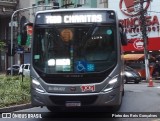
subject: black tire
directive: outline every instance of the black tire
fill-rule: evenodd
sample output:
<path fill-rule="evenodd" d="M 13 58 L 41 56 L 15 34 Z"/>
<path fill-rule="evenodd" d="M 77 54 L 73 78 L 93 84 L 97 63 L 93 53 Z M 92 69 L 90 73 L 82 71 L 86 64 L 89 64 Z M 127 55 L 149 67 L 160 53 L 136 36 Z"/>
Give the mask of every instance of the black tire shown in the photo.
<path fill-rule="evenodd" d="M 139 80 L 135 80 L 135 84 L 139 84 L 140 81 Z"/>
<path fill-rule="evenodd" d="M 124 78 L 124 83 L 127 84 L 128 82 L 128 80 L 126 76 Z"/>
<path fill-rule="evenodd" d="M 55 111 L 54 107 L 48 106 L 47 105 L 47 109 L 51 112 L 55 112 Z"/>
<path fill-rule="evenodd" d="M 47 108 L 50 112 L 54 113 L 58 113 L 66 111 L 61 108 L 63 107 L 57 107 L 51 106 L 47 106 Z"/>
<path fill-rule="evenodd" d="M 124 96 L 124 92 L 125 94 L 124 89 L 123 87 L 122 96 Z"/>
<path fill-rule="evenodd" d="M 117 112 L 120 110 L 122 102 L 122 98 L 121 96 L 121 101 L 119 105 L 115 106 L 112 106 L 111 108 L 111 112 L 114 112 L 112 113 Z"/>
<path fill-rule="evenodd" d="M 115 106 L 108 106 L 104 107 L 107 109 L 105 110 L 103 111 L 114 113 L 118 112 L 120 110 L 122 103 L 122 101 L 123 93 L 122 93 L 120 101 L 120 104 Z"/>
<path fill-rule="evenodd" d="M 113 112 L 118 112 L 121 106 L 121 103 L 120 105 L 112 107 L 111 109 L 111 113 L 112 112 L 115 113 Z"/>

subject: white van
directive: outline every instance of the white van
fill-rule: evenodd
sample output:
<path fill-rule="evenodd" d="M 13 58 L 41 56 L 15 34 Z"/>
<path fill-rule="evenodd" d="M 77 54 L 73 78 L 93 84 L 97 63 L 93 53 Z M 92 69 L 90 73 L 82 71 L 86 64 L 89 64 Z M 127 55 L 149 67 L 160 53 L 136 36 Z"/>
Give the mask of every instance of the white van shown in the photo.
<path fill-rule="evenodd" d="M 22 74 L 25 76 L 30 76 L 30 64 L 22 64 L 20 67 L 19 71 L 19 75 Z"/>

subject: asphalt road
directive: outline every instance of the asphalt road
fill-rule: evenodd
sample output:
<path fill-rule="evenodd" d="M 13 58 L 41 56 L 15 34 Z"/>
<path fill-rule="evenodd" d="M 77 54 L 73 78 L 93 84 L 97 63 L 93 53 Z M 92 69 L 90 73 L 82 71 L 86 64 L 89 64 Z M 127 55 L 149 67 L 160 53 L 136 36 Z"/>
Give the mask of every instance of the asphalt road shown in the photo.
<path fill-rule="evenodd" d="M 156 83 L 155 82 L 154 87 L 148 87 L 148 84 L 146 83 L 135 84 L 129 83 L 131 84 L 125 84 L 125 95 L 123 98 L 123 102 L 121 108 L 117 114 L 117 118 L 111 118 L 108 120 L 113 121 L 160 121 L 160 118 L 143 118 L 139 118 L 140 114 L 142 114 L 146 115 L 151 114 L 154 116 L 158 115 L 160 117 L 160 83 Z M 18 111 L 16 111 L 16 113 L 25 112 L 33 112 L 37 113 L 44 112 L 42 113 L 44 117 L 52 116 L 52 118 L 45 118 L 39 119 L 41 118 L 36 119 L 30 118 L 23 119 L 23 120 L 24 121 L 42 121 L 46 120 L 53 121 L 90 121 L 88 120 L 97 121 L 105 121 L 109 118 L 105 115 L 107 115 L 107 113 L 70 113 L 64 114 L 66 113 L 53 114 L 51 115 L 47 109 L 48 108 L 42 107 L 44 108 L 37 107 L 36 108 L 32 108 Z M 0 121 L 13 121 L 22 120 L 22 119 L 13 118 L 11 119 L 0 119 Z M 134 115 L 134 113 L 136 118 L 124 118 L 124 114 L 129 115 Z M 138 117 L 137 119 L 136 115 L 138 115 Z M 123 118 L 118 118 L 122 116 Z"/>

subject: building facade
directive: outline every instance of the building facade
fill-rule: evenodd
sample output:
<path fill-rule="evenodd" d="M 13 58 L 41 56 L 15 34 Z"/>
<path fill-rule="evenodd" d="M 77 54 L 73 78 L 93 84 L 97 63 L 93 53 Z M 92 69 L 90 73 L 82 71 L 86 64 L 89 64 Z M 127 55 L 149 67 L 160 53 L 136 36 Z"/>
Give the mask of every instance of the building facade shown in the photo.
<path fill-rule="evenodd" d="M 58 3 L 59 7 L 62 8 L 74 8 L 78 7 L 91 8 L 107 8 L 108 6 L 108 0 L 1 0 L 0 3 L 0 40 L 4 41 L 6 44 L 7 45 L 11 42 L 11 32 L 10 23 L 11 17 L 14 11 L 20 9 L 32 7 L 36 6 L 47 5 L 53 6 L 58 5 L 54 3 Z M 22 31 L 23 25 L 28 22 L 33 22 L 36 11 L 48 9 L 53 9 L 53 7 L 36 7 L 38 8 L 29 9 L 24 11 L 20 11 L 15 14 L 13 18 L 14 19 L 13 36 L 13 42 L 16 48 L 17 49 L 18 48 L 19 50 L 18 42 L 18 38 L 20 35 Z M 17 64 L 28 63 L 30 62 L 30 48 L 25 46 L 22 46 L 23 50 L 22 51 L 24 52 L 18 51 L 16 50 L 16 54 L 14 56 L 13 60 L 13 64 Z M 11 60 L 10 56 L 7 55 L 7 46 L 6 48 L 4 51 L 0 51 L 0 71 L 4 71 L 10 66 Z"/>
<path fill-rule="evenodd" d="M 140 12 L 141 10 L 140 5 L 141 7 L 140 3 L 134 3 L 134 0 L 129 0 L 131 1 L 125 0 L 114 0 L 114 2 L 111 0 L 109 0 L 109 5 L 108 7 L 112 9 L 116 9 L 116 12 L 117 10 L 119 16 L 120 22 L 124 25 L 126 33 L 127 33 L 127 37 L 129 41 L 128 46 L 124 47 L 124 51 L 127 53 L 144 53 L 144 46 L 143 48 L 144 43 L 141 30 L 142 32 L 141 24 L 142 22 L 140 18 Z M 149 1 L 143 3 L 143 8 L 146 12 L 145 16 L 146 24 L 145 26 L 147 31 L 148 40 L 148 44 L 147 48 L 150 54 L 151 53 L 159 53 L 160 49 L 160 25 L 160 11 L 158 6 L 160 6 L 160 1 L 156 0 L 151 1 L 147 0 Z"/>
<path fill-rule="evenodd" d="M 42 5 L 49 5 L 54 6 L 59 5 L 60 8 L 74 8 L 78 7 L 91 8 L 104 8 L 115 9 L 117 12 L 121 23 L 125 26 L 125 30 L 127 34 L 127 37 L 129 41 L 128 46 L 124 47 L 124 51 L 127 53 L 144 53 L 143 43 L 141 31 L 139 9 L 140 4 L 134 4 L 134 0 L 81 0 L 1 0 L 0 3 L 0 40 L 2 40 L 9 44 L 10 40 L 10 27 L 9 25 L 11 16 L 14 10 Z M 147 26 L 148 46 L 147 50 L 148 49 L 150 53 L 154 52 L 159 54 L 160 50 L 160 35 L 159 26 L 160 14 L 158 6 L 160 5 L 160 1 L 153 1 L 151 2 L 147 1 L 149 2 L 144 2 L 144 8 L 147 12 L 146 20 L 147 22 Z M 53 7 L 38 7 L 36 8 L 30 9 L 23 11 L 17 12 L 17 13 L 14 18 L 14 21 L 16 25 L 14 28 L 14 44 L 17 45 L 17 39 L 20 34 L 21 34 L 23 25 L 27 22 L 33 22 L 36 11 L 48 9 L 53 9 Z M 16 53 L 14 60 L 14 63 L 17 64 L 25 63 L 29 63 L 29 56 L 30 58 L 29 52 L 27 47 L 24 47 L 25 51 L 25 53 Z M 11 57 L 7 56 L 6 52 L 1 51 L 0 53 L 1 57 L 0 66 L 0 70 L 3 70 L 7 68 L 10 64 L 10 58 Z"/>
<path fill-rule="evenodd" d="M 45 5 L 43 4 L 48 5 L 53 5 L 54 2 L 59 3 L 59 7 L 62 8 L 69 8 L 82 7 L 89 8 L 93 8 L 97 7 L 97 1 L 99 0 L 36 0 L 36 5 Z"/>
<path fill-rule="evenodd" d="M 11 34 L 10 27 L 10 21 L 12 13 L 18 8 L 19 0 L 0 0 L 0 41 L 1 41 L 5 43 L 6 43 L 7 46 L 9 42 L 10 44 L 10 32 Z M 0 53 L 0 71 L 1 71 L 5 70 L 8 66 L 8 60 L 10 59 L 7 55 L 7 50 L 5 47 L 5 50 L 1 50 Z M 17 26 L 17 23 L 15 23 L 15 26 Z M 14 30 L 15 31 L 16 31 L 15 27 Z"/>

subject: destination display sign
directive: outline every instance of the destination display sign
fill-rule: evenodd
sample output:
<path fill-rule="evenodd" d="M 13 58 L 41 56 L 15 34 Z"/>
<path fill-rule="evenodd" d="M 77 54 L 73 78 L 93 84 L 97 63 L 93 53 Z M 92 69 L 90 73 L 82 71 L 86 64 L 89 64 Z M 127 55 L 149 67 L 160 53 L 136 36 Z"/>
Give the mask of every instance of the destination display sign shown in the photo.
<path fill-rule="evenodd" d="M 64 12 L 66 11 L 62 11 L 60 12 L 53 12 L 39 13 L 36 17 L 36 24 L 58 24 L 65 23 L 63 24 L 78 23 L 95 23 L 110 22 L 114 22 L 115 20 L 115 13 L 110 11 L 111 12 L 103 11 L 97 11 L 93 12 L 89 11 L 70 11 Z"/>
<path fill-rule="evenodd" d="M 103 18 L 102 14 L 88 15 L 90 14 L 86 15 L 71 15 L 59 16 L 61 15 L 57 16 L 45 16 L 45 23 L 49 23 L 47 24 L 52 23 L 50 24 L 55 23 L 79 23 L 94 22 L 102 22 L 102 18 Z"/>

